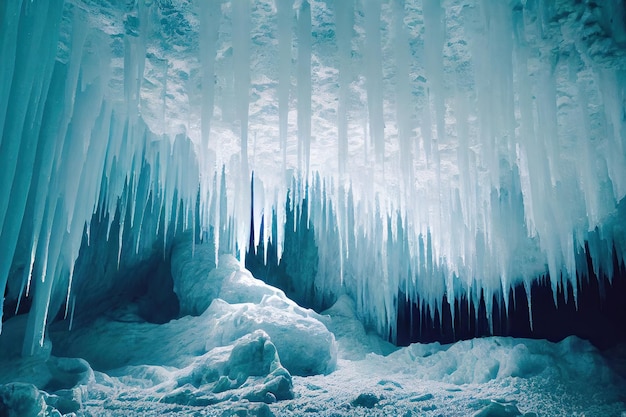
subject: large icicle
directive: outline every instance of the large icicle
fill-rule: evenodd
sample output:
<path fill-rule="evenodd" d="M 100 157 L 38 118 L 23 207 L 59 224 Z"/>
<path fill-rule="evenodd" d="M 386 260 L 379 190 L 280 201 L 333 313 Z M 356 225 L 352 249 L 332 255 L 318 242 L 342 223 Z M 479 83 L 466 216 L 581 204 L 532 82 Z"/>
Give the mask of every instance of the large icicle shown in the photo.
<path fill-rule="evenodd" d="M 54 67 L 54 47 L 58 38 L 58 29 L 62 8 L 60 2 L 45 2 L 42 6 L 39 2 L 35 4 L 24 3 L 19 18 L 20 30 L 14 40 L 19 47 L 3 43 L 3 49 L 0 58 L 3 62 L 14 62 L 16 69 L 10 82 L 9 107 L 7 104 L 7 113 L 3 114 L 4 123 L 0 145 L 0 164 L 3 168 L 0 172 L 0 288 L 5 289 L 13 257 L 15 253 L 30 188 L 38 169 L 34 166 L 39 145 L 44 148 L 49 142 L 45 140 L 37 141 L 41 133 L 44 138 L 47 132 L 40 132 L 50 82 Z M 36 60 L 40 60 L 41 75 L 30 71 L 24 71 L 24 67 L 28 68 Z M 2 16 L 16 18 L 17 10 L 11 10 L 9 5 L 3 5 Z M 4 295 L 0 301 L 0 320 L 3 314 Z M 48 105 L 47 110 L 54 113 L 55 109 Z M 7 33 L 8 38 L 5 42 L 11 42 L 11 34 Z M 54 128 L 54 122 L 51 127 L 43 123 L 44 128 Z M 7 24 L 7 32 L 11 30 L 11 25 Z M 55 115 L 46 115 L 53 119 Z M 3 328 L 0 322 L 0 333 Z M 6 76 L 11 77 L 10 71 Z"/>
<path fill-rule="evenodd" d="M 308 178 L 310 157 L 311 127 L 311 28 L 311 7 L 308 0 L 303 0 L 298 15 L 298 49 L 297 72 L 298 134 L 298 167 L 307 179 Z"/>
<path fill-rule="evenodd" d="M 367 82 L 367 103 L 369 118 L 369 131 L 371 140 L 374 148 L 377 161 L 384 163 L 385 153 L 385 142 L 383 106 L 383 83 L 382 64 L 380 10 L 380 2 L 376 0 L 365 0 L 365 26 L 366 40 L 365 63 L 365 71 Z"/>
<path fill-rule="evenodd" d="M 291 28 L 293 12 L 293 0 L 280 0 L 277 2 L 278 14 L 278 38 L 279 40 L 278 87 L 279 126 L 280 146 L 282 153 L 282 176 L 286 175 L 285 171 L 287 167 L 287 148 L 289 129 L 288 121 L 289 105 L 289 101 L 291 86 L 292 44 L 292 32 Z"/>
<path fill-rule="evenodd" d="M 348 116 L 350 87 L 352 80 L 352 66 L 351 62 L 352 54 L 352 36 L 354 21 L 354 4 L 353 0 L 347 0 L 345 1 L 337 2 L 335 11 L 338 55 L 339 86 L 338 101 L 338 117 L 337 121 L 338 139 L 338 170 L 340 177 L 341 181 L 346 174 L 348 158 Z"/>

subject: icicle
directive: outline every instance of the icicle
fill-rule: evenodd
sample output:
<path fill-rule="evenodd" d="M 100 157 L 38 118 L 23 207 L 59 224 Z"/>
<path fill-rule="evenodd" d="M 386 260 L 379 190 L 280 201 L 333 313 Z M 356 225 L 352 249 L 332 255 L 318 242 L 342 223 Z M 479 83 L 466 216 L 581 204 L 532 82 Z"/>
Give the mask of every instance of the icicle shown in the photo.
<path fill-rule="evenodd" d="M 413 138 L 411 122 L 412 96 L 412 90 L 409 81 L 411 54 L 410 54 L 408 37 L 404 25 L 404 0 L 393 0 L 392 4 L 393 8 L 394 47 L 396 66 L 396 113 L 401 164 L 401 171 L 403 174 L 405 192 L 411 197 L 414 181 L 413 156 Z"/>
<path fill-rule="evenodd" d="M 31 278 L 32 271 L 33 265 L 34 252 L 31 256 L 31 261 L 30 268 L 25 272 L 20 289 L 14 314 L 16 315 L 18 314 L 22 299 L 23 296 L 27 298 L 30 290 Z"/>
<path fill-rule="evenodd" d="M 54 46 L 58 38 L 58 28 L 62 8 L 60 4 L 54 3 L 37 4 L 36 10 L 30 13 L 22 13 L 19 18 L 20 26 L 16 41 L 19 48 L 15 49 L 15 67 L 19 70 L 14 72 L 10 87 L 9 101 L 11 104 L 2 115 L 4 127 L 0 144 L 0 164 L 3 168 L 0 172 L 0 290 L 5 288 L 26 208 L 29 190 L 33 180 L 35 159 L 43 113 L 49 86 L 54 67 Z M 39 62 L 41 73 L 25 71 L 35 59 Z M 0 297 L 0 320 L 2 316 L 4 297 Z M 47 141 L 43 140 L 41 145 L 45 146 Z M 13 49 L 11 44 L 5 47 Z M 0 322 L 0 334 L 3 327 Z M 54 35 L 47 36 L 47 31 Z"/>
<path fill-rule="evenodd" d="M 298 50 L 297 73 L 298 139 L 298 169 L 307 179 L 309 175 L 310 144 L 311 138 L 311 83 L 311 9 L 308 0 L 303 0 L 298 15 Z"/>
<path fill-rule="evenodd" d="M 67 293 L 66 301 L 65 303 L 64 320 L 67 319 L 70 303 L 70 298 L 72 294 L 72 287 L 74 271 L 72 267 L 72 269 L 69 275 Z"/>
<path fill-rule="evenodd" d="M 373 144 L 377 162 L 384 163 L 385 153 L 385 135 L 384 130 L 385 124 L 383 114 L 383 84 L 381 39 L 380 28 L 380 2 L 377 0 L 365 0 L 365 7 L 366 54 L 365 70 L 367 81 L 367 101 L 369 116 L 370 137 Z"/>
<path fill-rule="evenodd" d="M 211 120 L 213 116 L 214 106 L 215 84 L 215 60 L 221 14 L 221 0 L 200 1 L 200 57 L 202 64 L 202 114 L 201 118 L 202 126 L 202 144 L 204 149 L 208 149 L 211 126 Z"/>
<path fill-rule="evenodd" d="M 425 29 L 424 39 L 425 57 L 425 66 L 429 88 L 429 96 L 434 97 L 434 104 L 437 133 L 437 142 L 442 143 L 445 139 L 445 119 L 444 90 L 443 77 L 444 73 L 443 62 L 443 49 L 445 38 L 444 13 L 439 0 L 423 0 L 424 25 Z"/>
<path fill-rule="evenodd" d="M 20 19 L 15 17 L 20 15 L 23 0 L 3 2 L 0 24 L 0 56 L 4 64 L 0 70 L 0 133 L 4 131 L 4 126 L 6 119 L 9 102 L 11 85 L 16 67 L 16 54 L 19 48 L 24 46 L 19 44 L 17 40 L 19 35 L 19 25 Z M 4 135 L 0 135 L 0 147 L 2 144 Z M 18 66 L 17 71 L 21 70 Z"/>
<path fill-rule="evenodd" d="M 68 329 L 70 331 L 72 330 L 73 326 L 75 312 L 75 308 L 76 298 L 72 296 L 72 300 L 70 317 Z"/>
<path fill-rule="evenodd" d="M 287 166 L 287 150 L 288 128 L 289 97 L 291 86 L 291 62 L 292 38 L 291 25 L 293 10 L 293 0 L 278 0 L 277 4 L 278 10 L 278 28 L 279 50 L 278 70 L 279 74 L 278 89 L 279 125 L 280 146 L 282 153 L 282 161 L 281 174 L 285 177 Z"/>
<path fill-rule="evenodd" d="M 242 183 L 248 181 L 248 125 L 249 103 L 250 67 L 249 61 L 250 57 L 250 4 L 249 0 L 233 1 L 233 59 L 235 82 L 236 102 L 237 116 L 240 122 L 241 156 L 241 163 Z"/>
<path fill-rule="evenodd" d="M 352 67 L 351 63 L 352 53 L 352 48 L 351 44 L 354 21 L 354 4 L 353 0 L 344 0 L 336 3 L 336 31 L 337 37 L 339 81 L 338 112 L 337 128 L 338 132 L 338 171 L 341 180 L 346 173 L 346 167 L 348 160 L 348 110 L 350 86 L 352 79 Z"/>

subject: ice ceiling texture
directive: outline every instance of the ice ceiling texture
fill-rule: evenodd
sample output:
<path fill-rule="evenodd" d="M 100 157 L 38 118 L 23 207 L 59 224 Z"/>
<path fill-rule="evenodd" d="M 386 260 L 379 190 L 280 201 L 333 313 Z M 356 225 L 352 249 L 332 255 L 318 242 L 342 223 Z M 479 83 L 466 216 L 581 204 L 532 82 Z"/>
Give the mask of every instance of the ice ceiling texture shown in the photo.
<path fill-rule="evenodd" d="M 293 0 L 218 1 L 153 0 L 147 1 L 13 0 L 0 2 L 0 282 L 7 303 L 32 298 L 23 351 L 32 353 L 44 340 L 46 324 L 59 313 L 71 317 L 76 300 L 72 283 L 100 273 L 92 270 L 76 277 L 75 264 L 82 246 L 97 244 L 90 235 L 94 221 L 107 227 L 97 238 L 117 242 L 117 260 L 147 251 L 158 243 L 163 254 L 174 236 L 190 229 L 196 245 L 214 243 L 215 256 L 260 248 L 274 247 L 278 257 L 287 252 L 285 224 L 295 228 L 301 225 L 313 235 L 317 256 L 301 254 L 302 286 L 313 286 L 315 295 L 347 293 L 355 299 L 360 317 L 394 339 L 399 294 L 429 307 L 431 314 L 441 307 L 444 295 L 450 303 L 463 297 L 476 307 L 483 293 L 488 315 L 495 295 L 507 302 L 510 289 L 523 284 L 529 297 L 531 282 L 549 274 L 555 300 L 558 288 L 571 287 L 574 298 L 588 269 L 612 278 L 614 265 L 623 265 L 626 252 L 626 223 L 622 206 L 626 190 L 626 43 L 625 6 L 621 1 L 519 0 L 405 0 L 321 1 Z"/>

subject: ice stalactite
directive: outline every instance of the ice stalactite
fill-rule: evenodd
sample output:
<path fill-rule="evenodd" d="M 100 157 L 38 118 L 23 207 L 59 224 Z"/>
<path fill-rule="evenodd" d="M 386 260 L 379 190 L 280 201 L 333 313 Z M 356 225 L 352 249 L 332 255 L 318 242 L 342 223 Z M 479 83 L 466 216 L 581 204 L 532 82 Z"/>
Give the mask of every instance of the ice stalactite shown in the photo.
<path fill-rule="evenodd" d="M 214 112 L 215 90 L 215 60 L 221 13 L 220 2 L 216 1 L 211 2 L 204 2 L 200 4 L 200 16 L 201 21 L 200 26 L 200 59 L 202 63 L 203 74 L 202 75 L 202 117 L 201 115 L 202 129 L 203 147 L 209 148 L 211 121 Z"/>
<path fill-rule="evenodd" d="M 346 165 L 348 158 L 348 125 L 350 86 L 352 82 L 352 64 L 351 60 L 352 52 L 352 34 L 354 23 L 354 1 L 336 2 L 335 18 L 336 23 L 339 81 L 338 106 L 337 111 L 338 115 L 337 119 L 338 141 L 338 166 L 339 180 L 342 181 L 346 174 Z"/>
<path fill-rule="evenodd" d="M 399 144 L 401 171 L 406 173 L 406 178 L 403 178 L 404 194 L 407 199 L 411 200 L 414 180 L 413 157 L 419 149 L 415 145 L 416 138 L 413 131 L 411 88 L 410 81 L 410 61 L 409 38 L 404 24 L 405 0 L 394 0 L 392 4 L 393 20 L 393 33 L 395 68 L 395 80 L 397 139 Z"/>
<path fill-rule="evenodd" d="M 245 221 L 248 215 L 251 202 L 250 197 L 249 177 L 250 173 L 248 152 L 249 126 L 250 80 L 250 56 L 251 52 L 250 31 L 250 25 L 251 3 L 246 0 L 232 3 L 233 34 L 233 66 L 235 89 L 235 104 L 240 133 L 240 170 L 237 176 L 238 182 L 236 189 L 236 216 L 235 221 L 237 222 L 236 235 L 237 249 L 243 252 L 247 245 L 249 233 L 249 222 Z"/>
<path fill-rule="evenodd" d="M 101 35 L 89 28 L 86 13 L 60 3 L 30 2 L 23 4 L 20 16 L 20 32 L 17 37 L 21 51 L 16 58 L 4 57 L 3 61 L 16 64 L 10 89 L 25 100 L 11 99 L 3 136 L 3 145 L 19 148 L 11 185 L 2 189 L 11 192 L 2 196 L 2 204 L 9 209 L 3 215 L 2 241 L 9 245 L 2 253 L 7 259 L 2 260 L 2 283 L 17 300 L 16 312 L 23 297 L 32 299 L 23 351 L 31 355 L 43 344 L 46 325 L 64 303 L 67 317 L 70 304 L 75 262 L 79 255 L 84 231 L 89 236 L 89 223 L 95 212 L 106 213 L 112 219 L 116 211 L 130 214 L 116 236 L 107 234 L 107 239 L 119 239 L 118 264 L 123 250 L 132 253 L 139 250 L 144 215 L 150 200 L 172 205 L 156 197 L 167 184 L 171 200 L 177 195 L 189 210 L 195 206 L 186 196 L 195 200 L 198 183 L 198 172 L 188 146 L 174 146 L 174 155 L 186 157 L 173 162 L 169 141 L 161 141 L 126 107 L 139 93 L 140 87 L 127 85 L 128 98 L 113 104 L 108 89 L 111 73 L 105 70 L 112 58 Z M 59 26 L 71 26 L 71 33 L 66 34 L 71 51 L 57 56 Z M 145 163 L 154 166 L 153 177 L 138 184 Z M 122 245 L 124 234 L 132 229 L 137 241 L 128 247 Z M 10 163 L 7 159 L 3 175 L 10 174 Z M 66 18 L 72 18 L 71 23 L 61 22 L 64 12 Z M 157 235 L 157 227 L 145 231 Z M 183 221 L 183 227 L 190 227 L 189 222 Z M 130 52 L 127 59 L 137 59 Z M 165 157 L 159 167 L 160 154 Z M 34 54 L 29 57 L 19 58 L 24 54 Z M 27 81 L 28 76 L 38 81 Z M 2 156 L 11 156 L 8 150 Z M 134 68 L 142 67 L 143 61 Z"/>
<path fill-rule="evenodd" d="M 279 73 L 278 88 L 279 124 L 280 147 L 282 151 L 282 158 L 281 175 L 286 175 L 287 163 L 287 152 L 289 129 L 289 119 L 288 121 L 290 91 L 292 86 L 291 77 L 292 49 L 292 28 L 293 0 L 280 0 L 277 2 L 279 51 L 279 62 L 278 69 Z"/>
<path fill-rule="evenodd" d="M 215 221 L 216 213 L 211 211 L 213 197 L 211 189 L 216 190 L 215 183 L 211 183 L 210 174 L 216 170 L 214 156 L 209 152 L 211 140 L 218 140 L 211 137 L 211 129 L 213 116 L 217 82 L 215 73 L 217 46 L 217 41 L 219 37 L 219 33 L 221 14 L 221 1 L 209 1 L 199 4 L 200 32 L 199 46 L 200 60 L 203 72 L 202 77 L 201 130 L 202 139 L 199 145 L 198 157 L 201 175 L 205 180 L 200 181 L 201 187 L 199 191 L 201 197 L 200 202 L 201 208 L 199 214 L 201 218 L 197 219 L 199 224 L 210 225 L 216 230 Z"/>
<path fill-rule="evenodd" d="M 311 129 L 311 40 L 311 8 L 308 0 L 303 0 L 298 13 L 297 23 L 298 27 L 297 84 L 298 136 L 298 169 L 308 179 L 310 163 Z"/>
<path fill-rule="evenodd" d="M 192 228 L 194 239 L 215 241 L 215 262 L 219 253 L 263 253 L 263 262 L 283 263 L 311 304 L 324 305 L 345 292 L 354 298 L 361 318 L 392 339 L 396 333 L 398 293 L 441 321 L 446 304 L 479 311 L 482 296 L 486 311 L 510 310 L 508 293 L 519 287 L 526 289 L 528 309 L 532 308 L 531 290 L 537 279 L 549 275 L 555 303 L 561 293 L 579 300 L 580 280 L 588 271 L 611 276 L 626 258 L 622 205 L 626 194 L 625 33 L 622 3 L 457 0 L 275 1 L 142 2 L 122 8 L 108 2 L 19 0 L 0 3 L 0 228 L 0 284 L 12 306 L 33 298 L 25 353 L 33 352 L 43 339 L 49 316 L 73 304 L 72 287 L 80 278 L 73 269 L 86 233 L 89 245 L 93 213 L 107 221 L 107 240 L 116 240 L 117 262 L 123 268 L 126 254 L 148 250 L 147 234 L 164 237 L 160 250 L 166 252 L 170 236 Z"/>
<path fill-rule="evenodd" d="M 364 3 L 366 41 L 365 60 L 365 73 L 367 88 L 367 104 L 369 119 L 369 131 L 370 137 L 375 153 L 377 162 L 384 163 L 385 149 L 383 107 L 383 82 L 381 41 L 380 2 L 376 0 L 369 0 Z"/>
<path fill-rule="evenodd" d="M 43 114 L 54 67 L 54 52 L 58 37 L 58 31 L 61 15 L 61 2 L 51 2 L 44 5 L 14 2 L 10 5 L 3 6 L 3 20 L 17 20 L 16 24 L 7 23 L 3 36 L 2 61 L 6 63 L 3 67 L 4 76 L 2 101 L 4 110 L 2 117 L 2 139 L 0 143 L 0 163 L 3 167 L 0 174 L 0 237 L 2 244 L 0 251 L 0 288 L 5 288 L 13 257 L 16 251 L 21 226 L 25 216 L 28 193 L 35 191 L 32 186 L 34 182 L 40 180 L 35 162 L 39 145 L 49 151 L 47 145 L 52 138 L 46 135 L 47 121 L 48 116 L 53 124 L 56 118 L 54 106 L 48 106 L 49 113 Z M 42 73 L 23 70 L 32 66 L 34 62 L 39 62 Z M 54 154 L 50 153 L 46 155 L 39 155 L 43 159 L 49 159 Z M 45 137 L 39 142 L 40 134 Z M 40 231 L 31 229 L 32 234 Z M 45 275 L 38 277 L 45 280 Z"/>

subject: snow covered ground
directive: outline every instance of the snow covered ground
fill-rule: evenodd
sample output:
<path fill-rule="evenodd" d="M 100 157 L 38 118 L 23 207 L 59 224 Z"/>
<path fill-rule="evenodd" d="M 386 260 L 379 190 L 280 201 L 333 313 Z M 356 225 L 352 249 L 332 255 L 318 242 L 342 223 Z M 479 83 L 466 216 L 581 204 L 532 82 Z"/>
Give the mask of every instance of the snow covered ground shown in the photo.
<path fill-rule="evenodd" d="M 0 345 L 7 354 L 0 362 L 0 416 L 118 416 L 497 416 L 626 416 L 626 385 L 615 358 L 624 360 L 624 350 L 611 361 L 586 341 L 571 336 L 559 343 L 535 340 L 494 337 L 464 341 L 450 345 L 418 344 L 398 349 L 365 330 L 356 315 L 354 301 L 343 295 L 332 308 L 321 314 L 302 308 L 286 298 L 283 292 L 267 285 L 238 268 L 234 258 L 222 257 L 219 267 L 196 288 L 196 296 L 211 290 L 214 299 L 201 315 L 182 317 L 162 325 L 142 322 L 130 307 L 110 314 L 70 333 L 54 325 L 46 354 L 22 360 L 17 354 L 20 340 L 16 333 L 22 328 L 18 320 L 6 322 Z M 82 357 L 88 360 L 61 358 L 56 356 Z M 196 268 L 189 263 L 187 273 Z"/>

